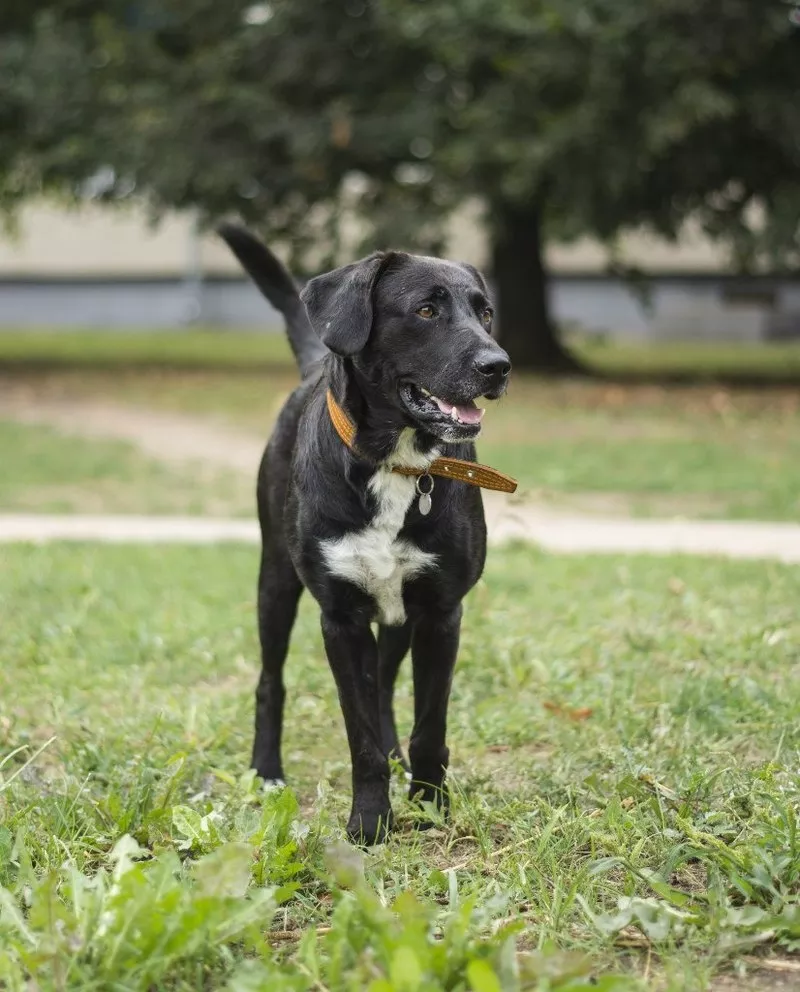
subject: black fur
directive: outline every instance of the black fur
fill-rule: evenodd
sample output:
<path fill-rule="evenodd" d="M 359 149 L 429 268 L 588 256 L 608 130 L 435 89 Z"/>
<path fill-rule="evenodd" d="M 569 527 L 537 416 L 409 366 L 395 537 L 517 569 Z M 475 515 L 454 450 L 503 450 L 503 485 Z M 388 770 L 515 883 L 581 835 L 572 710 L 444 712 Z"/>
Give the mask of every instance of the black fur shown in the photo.
<path fill-rule="evenodd" d="M 446 805 L 446 712 L 458 647 L 462 599 L 483 572 L 487 533 L 479 489 L 437 478 L 430 515 L 422 516 L 415 497 L 410 503 L 397 538 L 435 557 L 435 565 L 406 580 L 401 593 L 406 619 L 395 626 L 380 624 L 377 639 L 370 626 L 378 617 L 376 599 L 361 586 L 332 572 L 322 555 L 323 542 L 361 533 L 380 509 L 369 483 L 379 465 L 393 454 L 404 429 L 412 427 L 415 450 L 474 460 L 476 427 L 447 419 L 417 386 L 454 404 L 468 405 L 478 396 L 498 397 L 506 388 L 509 358 L 490 336 L 491 311 L 483 279 L 471 266 L 399 253 L 378 254 L 310 281 L 299 300 L 290 276 L 268 250 L 244 230 L 227 226 L 220 232 L 265 295 L 282 311 L 304 380 L 285 404 L 265 452 L 258 478 L 258 507 L 263 541 L 258 593 L 258 611 L 263 667 L 257 691 L 253 766 L 264 779 L 283 779 L 280 745 L 284 698 L 282 671 L 300 593 L 307 587 L 321 607 L 323 639 L 343 710 L 352 759 L 353 803 L 347 830 L 352 839 L 367 843 L 381 841 L 392 824 L 387 755 L 403 760 L 392 711 L 393 683 L 403 657 L 411 648 L 415 694 L 414 726 L 409 747 L 411 794 Z M 356 454 L 341 442 L 327 414 L 325 395 L 329 387 L 357 426 Z"/>
<path fill-rule="evenodd" d="M 292 278 L 277 258 L 260 242 L 245 230 L 232 224 L 222 224 L 217 231 L 231 249 L 243 267 L 261 291 L 286 318 L 290 343 L 302 375 L 306 376 L 327 351 L 311 327 L 305 310 L 298 296 L 298 291 Z"/>
<path fill-rule="evenodd" d="M 342 357 L 355 355 L 367 344 L 373 321 L 372 295 L 374 286 L 381 272 L 390 261 L 390 257 L 379 252 L 369 258 L 340 268 L 310 281 L 301 296 L 307 312 L 324 345 L 334 353 Z"/>

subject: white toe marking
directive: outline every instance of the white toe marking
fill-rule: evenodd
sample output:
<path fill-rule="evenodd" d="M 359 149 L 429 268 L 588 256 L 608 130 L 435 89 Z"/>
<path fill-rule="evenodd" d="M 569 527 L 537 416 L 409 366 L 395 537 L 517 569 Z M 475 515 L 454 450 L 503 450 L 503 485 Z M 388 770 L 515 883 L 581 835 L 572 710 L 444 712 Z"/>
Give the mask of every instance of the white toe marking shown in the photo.
<path fill-rule="evenodd" d="M 274 779 L 265 779 L 262 786 L 262 790 L 266 792 L 282 789 L 286 787 L 286 782 L 280 778 Z"/>

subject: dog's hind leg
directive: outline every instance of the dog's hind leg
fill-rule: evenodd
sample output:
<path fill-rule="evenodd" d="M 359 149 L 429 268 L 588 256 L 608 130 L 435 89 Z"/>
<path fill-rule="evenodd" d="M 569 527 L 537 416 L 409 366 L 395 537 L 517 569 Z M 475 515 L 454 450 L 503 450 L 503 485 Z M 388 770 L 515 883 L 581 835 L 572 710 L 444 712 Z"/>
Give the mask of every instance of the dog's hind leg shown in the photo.
<path fill-rule="evenodd" d="M 285 548 L 267 542 L 262 550 L 261 564 L 258 583 L 258 624 L 262 658 L 262 669 L 256 692 L 255 736 L 251 765 L 260 777 L 268 781 L 284 780 L 281 756 L 281 738 L 285 692 L 283 681 L 283 669 L 298 603 L 303 588 Z"/>
<path fill-rule="evenodd" d="M 380 626 L 378 638 L 380 719 L 382 744 L 387 756 L 400 762 L 408 773 L 410 768 L 404 756 L 399 742 L 393 710 L 394 685 L 401 664 L 409 649 L 411 641 L 411 625 L 407 621 L 403 626 L 397 627 Z"/>

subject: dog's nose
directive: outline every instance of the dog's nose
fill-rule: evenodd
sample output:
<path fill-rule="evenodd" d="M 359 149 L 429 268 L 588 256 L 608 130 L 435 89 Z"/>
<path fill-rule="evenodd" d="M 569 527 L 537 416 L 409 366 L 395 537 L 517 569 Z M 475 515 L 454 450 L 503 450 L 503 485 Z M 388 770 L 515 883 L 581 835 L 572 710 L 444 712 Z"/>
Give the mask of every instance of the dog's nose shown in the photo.
<path fill-rule="evenodd" d="M 503 354 L 500 356 L 493 352 L 478 357 L 475 363 L 475 367 L 480 374 L 496 381 L 503 381 L 507 378 L 511 370 L 511 364 L 507 355 Z"/>

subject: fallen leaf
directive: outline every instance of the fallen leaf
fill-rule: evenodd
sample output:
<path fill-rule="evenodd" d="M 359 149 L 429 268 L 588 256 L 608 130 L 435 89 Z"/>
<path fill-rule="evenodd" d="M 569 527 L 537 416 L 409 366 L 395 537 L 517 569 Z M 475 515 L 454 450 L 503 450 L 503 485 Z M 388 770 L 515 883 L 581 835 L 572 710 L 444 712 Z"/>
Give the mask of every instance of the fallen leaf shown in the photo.
<path fill-rule="evenodd" d="M 571 709 L 567 708 L 553 701 L 543 701 L 544 708 L 555 715 L 565 717 L 576 722 L 588 719 L 592 715 L 593 709 L 586 707 Z"/>

